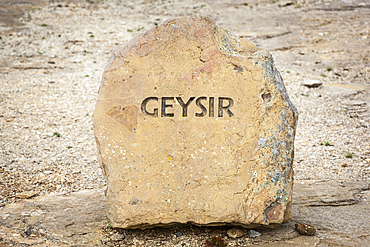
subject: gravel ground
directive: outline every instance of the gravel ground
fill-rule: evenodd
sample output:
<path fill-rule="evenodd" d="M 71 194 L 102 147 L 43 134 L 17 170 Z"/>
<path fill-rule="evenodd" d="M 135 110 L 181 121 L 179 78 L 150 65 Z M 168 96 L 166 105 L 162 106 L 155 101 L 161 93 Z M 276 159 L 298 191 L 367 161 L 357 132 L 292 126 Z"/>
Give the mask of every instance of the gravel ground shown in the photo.
<path fill-rule="evenodd" d="M 189 14 L 208 15 L 224 27 L 266 49 L 270 50 L 283 77 L 292 100 L 300 114 L 296 137 L 294 169 L 295 179 L 370 180 L 370 116 L 369 112 L 370 96 L 370 58 L 369 47 L 370 5 L 359 1 L 344 2 L 340 1 L 299 1 L 295 3 L 287 1 L 248 1 L 248 6 L 242 1 L 144 1 L 48 1 L 43 8 L 34 9 L 30 6 L 20 20 L 24 25 L 21 31 L 2 26 L 0 30 L 0 207 L 22 198 L 53 193 L 68 193 L 82 189 L 105 188 L 105 181 L 98 163 L 92 125 L 92 117 L 103 70 L 114 47 L 119 43 L 126 42 L 136 34 L 153 27 L 168 18 Z M 322 87 L 311 89 L 300 85 L 306 79 L 318 80 L 323 83 Z"/>

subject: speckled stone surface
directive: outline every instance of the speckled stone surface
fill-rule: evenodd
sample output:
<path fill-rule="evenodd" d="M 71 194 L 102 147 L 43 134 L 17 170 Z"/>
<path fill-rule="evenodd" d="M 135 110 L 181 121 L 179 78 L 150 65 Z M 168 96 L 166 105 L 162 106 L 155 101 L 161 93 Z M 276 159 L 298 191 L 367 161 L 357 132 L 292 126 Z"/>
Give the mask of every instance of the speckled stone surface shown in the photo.
<path fill-rule="evenodd" d="M 116 48 L 105 70 L 94 115 L 94 128 L 101 164 L 107 181 L 108 215 L 113 227 L 134 228 L 144 228 L 161 225 L 180 223 L 191 223 L 201 225 L 219 225 L 230 223 L 250 228 L 261 225 L 275 226 L 290 219 L 293 176 L 294 139 L 298 114 L 288 97 L 281 76 L 275 67 L 271 54 L 221 28 L 208 18 L 199 16 L 173 19 L 135 37 L 131 41 Z"/>

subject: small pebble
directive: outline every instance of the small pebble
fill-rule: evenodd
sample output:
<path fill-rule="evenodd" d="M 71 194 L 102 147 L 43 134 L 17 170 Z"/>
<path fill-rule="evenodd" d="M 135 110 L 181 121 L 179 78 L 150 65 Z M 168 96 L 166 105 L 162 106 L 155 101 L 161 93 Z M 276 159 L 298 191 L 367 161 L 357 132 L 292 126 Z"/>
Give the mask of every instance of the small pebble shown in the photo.
<path fill-rule="evenodd" d="M 316 230 L 314 227 L 308 224 L 302 223 L 297 223 L 295 224 L 295 228 L 300 234 L 304 235 L 313 236 L 315 234 Z"/>
<path fill-rule="evenodd" d="M 38 192 L 29 191 L 25 191 L 27 192 L 18 193 L 16 196 L 17 198 L 24 199 L 30 198 L 38 194 L 36 193 Z"/>
<path fill-rule="evenodd" d="M 177 232 L 176 235 L 176 237 L 181 237 L 183 234 L 181 232 Z"/>
<path fill-rule="evenodd" d="M 227 235 L 232 238 L 238 238 L 243 236 L 244 234 L 244 233 L 241 229 L 237 228 L 234 228 L 227 230 Z"/>
<path fill-rule="evenodd" d="M 301 85 L 305 86 L 309 88 L 316 88 L 321 86 L 322 84 L 323 83 L 317 80 L 314 80 L 306 79 Z"/>
<path fill-rule="evenodd" d="M 120 241 L 124 239 L 125 238 L 124 235 L 120 234 L 119 235 L 118 233 L 113 235 L 109 238 L 113 241 Z"/>
<path fill-rule="evenodd" d="M 262 235 L 260 234 L 262 233 L 257 232 L 259 231 L 250 230 L 248 231 L 249 237 L 254 238 Z"/>

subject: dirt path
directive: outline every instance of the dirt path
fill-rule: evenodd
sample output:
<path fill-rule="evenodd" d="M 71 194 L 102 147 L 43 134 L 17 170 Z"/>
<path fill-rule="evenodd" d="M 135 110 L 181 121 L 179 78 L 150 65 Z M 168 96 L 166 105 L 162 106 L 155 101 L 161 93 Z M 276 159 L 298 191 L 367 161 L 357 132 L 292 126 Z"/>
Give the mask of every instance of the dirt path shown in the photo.
<path fill-rule="evenodd" d="M 102 189 L 106 185 L 97 161 L 95 142 L 93 136 L 91 116 L 94 109 L 102 72 L 113 49 L 119 43 L 126 42 L 136 34 L 153 27 L 166 19 L 183 15 L 198 14 L 210 16 L 221 26 L 271 52 L 283 77 L 292 101 L 300 113 L 296 139 L 296 147 L 294 167 L 296 180 L 315 180 L 326 179 L 338 181 L 370 181 L 370 48 L 370 3 L 366 1 L 246 1 L 118 1 L 84 0 L 68 1 L 10 1 L 0 0 L 0 12 L 12 15 L 0 14 L 0 146 L 0 207 L 23 198 L 60 193 L 66 194 L 85 189 Z M 313 81 L 323 85 L 317 88 L 309 88 L 300 84 Z"/>

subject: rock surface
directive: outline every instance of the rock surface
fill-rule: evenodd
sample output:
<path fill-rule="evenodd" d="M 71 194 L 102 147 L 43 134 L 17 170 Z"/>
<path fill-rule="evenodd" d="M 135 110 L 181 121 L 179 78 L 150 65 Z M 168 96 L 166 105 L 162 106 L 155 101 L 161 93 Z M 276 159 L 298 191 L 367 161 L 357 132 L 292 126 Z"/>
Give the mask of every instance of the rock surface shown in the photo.
<path fill-rule="evenodd" d="M 187 16 L 166 21 L 157 27 L 135 37 L 127 43 L 116 48 L 105 70 L 94 115 L 94 128 L 101 162 L 107 182 L 108 216 L 113 227 L 142 228 L 177 223 L 192 223 L 200 225 L 213 225 L 231 223 L 251 228 L 261 225 L 276 225 L 289 220 L 292 190 L 294 138 L 298 114 L 288 96 L 280 74 L 276 69 L 271 54 L 221 28 L 207 17 L 193 17 Z"/>
<path fill-rule="evenodd" d="M 300 234 L 304 235 L 313 236 L 315 234 L 316 230 L 314 227 L 308 224 L 302 223 L 297 223 L 295 224 L 295 228 Z"/>
<path fill-rule="evenodd" d="M 107 223 L 105 214 L 106 208 L 105 196 L 103 190 L 86 190 L 76 193 L 61 195 L 53 195 L 24 200 L 8 205 L 0 210 L 0 238 L 7 243 L 14 242 L 20 244 L 36 246 L 74 245 L 85 244 L 91 246 L 97 243 L 101 243 L 102 235 L 102 226 Z"/>
<path fill-rule="evenodd" d="M 228 230 L 227 231 L 227 235 L 232 238 L 238 238 L 243 236 L 244 234 L 243 230 L 242 230 L 238 228 L 232 228 Z"/>
<path fill-rule="evenodd" d="M 257 231 L 253 230 L 249 230 L 248 233 L 249 237 L 252 238 L 258 237 L 261 236 L 261 233 Z"/>
<path fill-rule="evenodd" d="M 226 226 L 220 227 L 199 227 L 191 226 L 149 229 L 145 230 L 125 229 L 111 229 L 106 218 L 106 201 L 103 190 L 87 190 L 66 195 L 52 195 L 33 198 L 8 205 L 0 209 L 0 246 L 22 246 L 26 245 L 39 246 L 111 246 L 115 245 L 126 246 L 204 246 L 205 240 L 214 236 L 224 238 L 228 235 L 228 230 L 234 229 Z M 248 231 L 249 238 L 225 239 L 231 245 L 237 240 L 237 246 L 243 246 L 248 244 L 262 246 L 325 246 L 369 246 L 370 242 L 368 218 L 370 203 L 369 182 L 363 181 L 344 182 L 320 181 L 300 181 L 294 184 L 294 189 L 292 207 L 292 222 L 283 224 L 274 229 L 260 228 Z M 312 236 L 302 236 L 296 231 L 294 222 L 304 222 L 316 228 L 316 234 Z M 181 237 L 175 236 L 181 231 Z M 330 197 L 332 202 L 327 202 Z"/>
<path fill-rule="evenodd" d="M 307 87 L 310 88 L 316 88 L 322 86 L 322 82 L 321 82 L 317 80 L 307 80 L 307 79 L 303 81 L 302 84 L 302 85 Z"/>

